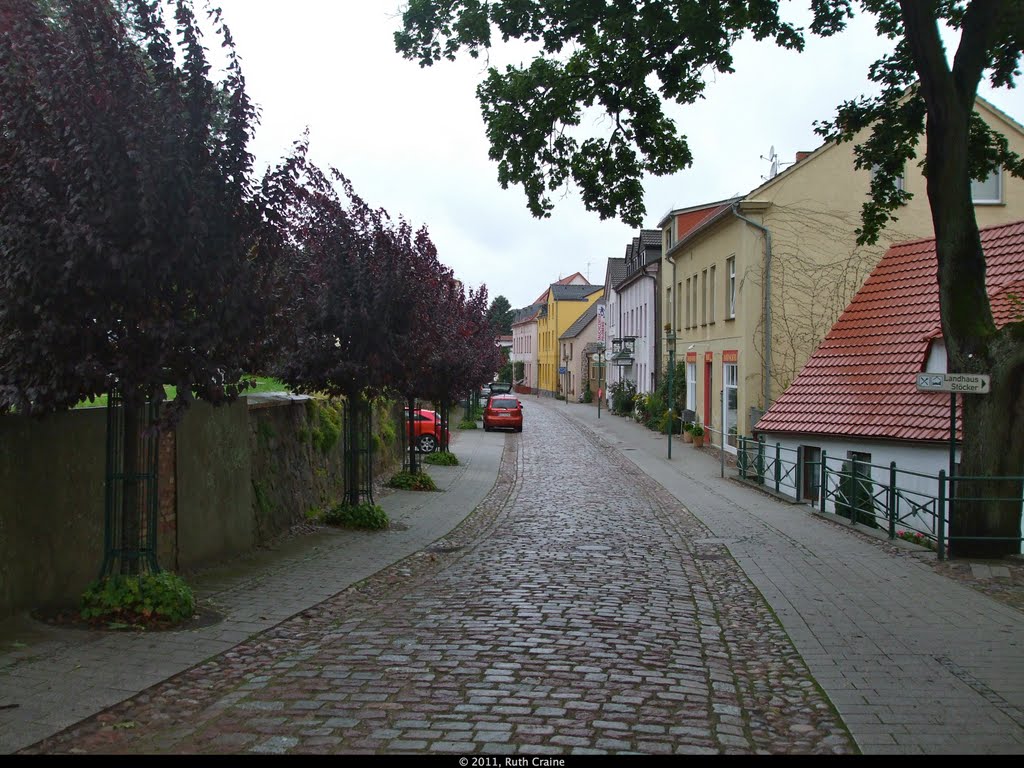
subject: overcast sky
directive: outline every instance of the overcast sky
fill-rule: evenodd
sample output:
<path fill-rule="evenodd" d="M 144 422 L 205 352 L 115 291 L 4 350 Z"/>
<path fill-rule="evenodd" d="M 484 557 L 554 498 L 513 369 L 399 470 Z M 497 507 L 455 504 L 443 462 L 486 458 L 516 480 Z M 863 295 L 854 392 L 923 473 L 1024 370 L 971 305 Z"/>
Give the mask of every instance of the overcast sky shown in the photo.
<path fill-rule="evenodd" d="M 577 271 L 602 284 L 608 257 L 621 257 L 636 230 L 587 212 L 573 194 L 557 199 L 552 217 L 541 221 L 530 216 L 520 187 L 499 188 L 474 90 L 484 73 L 484 64 L 466 57 L 424 69 L 394 52 L 393 33 L 400 26 L 399 0 L 218 0 L 240 54 L 250 96 L 263 111 L 253 150 L 259 168 L 279 160 L 308 126 L 313 160 L 323 167 L 334 166 L 351 179 L 357 192 L 370 204 L 427 227 L 443 261 L 469 286 L 486 285 L 491 299 L 503 294 L 515 309 L 531 303 L 552 282 Z M 689 139 L 695 162 L 690 169 L 672 177 L 650 180 L 646 187 L 646 228 L 655 228 L 668 211 L 749 192 L 769 174 L 768 154 L 773 147 L 784 169 L 800 150 L 813 150 L 821 144 L 813 132 L 813 120 L 831 119 L 839 102 L 868 93 L 867 66 L 887 49 L 887 41 L 876 38 L 870 17 L 858 18 L 845 35 L 825 41 L 812 38 L 803 54 L 781 51 L 769 43 L 744 42 L 734 50 L 736 74 L 716 77 L 700 104 L 674 110 L 678 126 Z M 981 95 L 1020 122 L 1024 116 L 1022 92 L 984 88 Z M 805 0 L 786 13 L 802 15 Z"/>

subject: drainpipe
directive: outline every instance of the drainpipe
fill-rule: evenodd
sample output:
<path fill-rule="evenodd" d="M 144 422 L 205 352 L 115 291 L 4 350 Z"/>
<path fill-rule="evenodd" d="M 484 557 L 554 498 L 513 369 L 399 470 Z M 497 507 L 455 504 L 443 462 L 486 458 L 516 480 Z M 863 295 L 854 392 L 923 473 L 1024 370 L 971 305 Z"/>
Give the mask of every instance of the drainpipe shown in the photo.
<path fill-rule="evenodd" d="M 772 336 L 771 292 L 771 263 L 772 257 L 771 234 L 768 228 L 746 217 L 739 213 L 739 200 L 732 204 L 732 212 L 734 216 L 762 232 L 765 238 L 765 260 L 763 306 L 764 342 L 763 369 L 763 386 L 764 410 L 767 411 L 770 405 L 770 401 L 772 362 L 771 352 Z"/>

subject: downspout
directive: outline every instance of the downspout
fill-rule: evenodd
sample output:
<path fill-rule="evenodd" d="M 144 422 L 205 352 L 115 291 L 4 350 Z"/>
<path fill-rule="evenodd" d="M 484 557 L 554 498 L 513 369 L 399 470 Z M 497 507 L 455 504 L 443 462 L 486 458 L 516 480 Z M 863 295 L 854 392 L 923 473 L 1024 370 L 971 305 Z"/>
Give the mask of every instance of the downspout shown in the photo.
<path fill-rule="evenodd" d="M 763 367 L 763 387 L 764 409 L 766 412 L 770 405 L 772 362 L 771 350 L 772 340 L 771 283 L 771 263 L 772 257 L 771 234 L 768 228 L 754 221 L 739 213 L 739 200 L 732 204 L 732 212 L 734 216 L 762 232 L 765 238 L 765 259 L 763 305 L 764 342 Z"/>

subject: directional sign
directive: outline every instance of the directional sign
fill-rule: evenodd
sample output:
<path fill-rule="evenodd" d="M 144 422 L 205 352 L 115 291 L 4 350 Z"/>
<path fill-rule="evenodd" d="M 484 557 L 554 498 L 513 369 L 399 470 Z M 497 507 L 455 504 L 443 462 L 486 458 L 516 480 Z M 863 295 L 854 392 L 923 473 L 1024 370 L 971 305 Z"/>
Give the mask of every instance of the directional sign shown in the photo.
<path fill-rule="evenodd" d="M 985 374 L 935 373 L 919 373 L 916 378 L 916 387 L 918 391 L 947 392 L 979 394 L 989 393 L 990 389 L 990 376 Z"/>
<path fill-rule="evenodd" d="M 563 366 L 562 366 L 558 368 L 558 372 L 561 376 L 567 373 L 567 368 Z"/>

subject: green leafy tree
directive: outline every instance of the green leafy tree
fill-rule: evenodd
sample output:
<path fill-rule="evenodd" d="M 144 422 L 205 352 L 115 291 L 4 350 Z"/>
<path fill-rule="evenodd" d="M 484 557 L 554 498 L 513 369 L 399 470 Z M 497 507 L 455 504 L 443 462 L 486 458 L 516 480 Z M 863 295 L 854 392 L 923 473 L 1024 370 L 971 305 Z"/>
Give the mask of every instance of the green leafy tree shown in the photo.
<path fill-rule="evenodd" d="M 814 0 L 808 29 L 784 19 L 779 3 L 756 0 L 713 3 L 666 1 L 545 3 L 516 0 L 410 0 L 395 38 L 397 51 L 425 66 L 467 51 L 476 58 L 497 40 L 518 40 L 537 47 L 536 57 L 526 66 L 491 67 L 477 91 L 501 186 L 522 184 L 530 211 L 541 218 L 553 209 L 550 193 L 574 182 L 588 210 L 640 227 L 644 215 L 642 178 L 674 173 L 692 164 L 687 141 L 664 111 L 665 102 L 692 103 L 703 96 L 708 78 L 733 71 L 732 45 L 745 35 L 799 52 L 810 35 L 828 38 L 843 30 L 855 11 L 851 0 Z M 905 163 L 916 156 L 922 134 L 927 142 L 923 162 L 936 240 L 942 328 L 951 371 L 992 374 L 991 394 L 963 399 L 962 475 L 1019 477 L 1024 460 L 1024 325 L 1018 321 L 996 328 L 986 290 L 985 261 L 970 192 L 971 179 L 981 179 L 999 167 L 1016 176 L 1024 176 L 1024 161 L 972 109 L 982 77 L 996 87 L 1013 87 L 1024 42 L 1024 5 L 1017 0 L 862 0 L 861 9 L 875 17 L 878 34 L 892 41 L 892 52 L 871 65 L 867 77 L 880 87 L 878 95 L 840 104 L 836 118 L 816 126 L 826 140 L 851 141 L 867 128 L 867 138 L 856 147 L 857 168 L 878 167 L 858 234 L 861 243 L 872 243 L 910 195 L 894 183 Z M 1004 537 L 1002 541 L 953 540 L 954 554 L 995 555 L 1019 550 L 1021 482 L 1004 480 L 957 484 L 958 499 L 951 532 L 954 537 Z M 576 137 L 586 109 L 605 111 L 610 127 L 605 137 Z M 952 58 L 944 48 L 940 23 L 959 33 L 959 45 Z M 983 497 L 1003 499 L 997 503 L 971 501 Z"/>
<path fill-rule="evenodd" d="M 512 324 L 514 313 L 509 302 L 506 297 L 498 294 L 492 301 L 487 313 L 487 320 L 495 335 L 512 335 Z"/>

